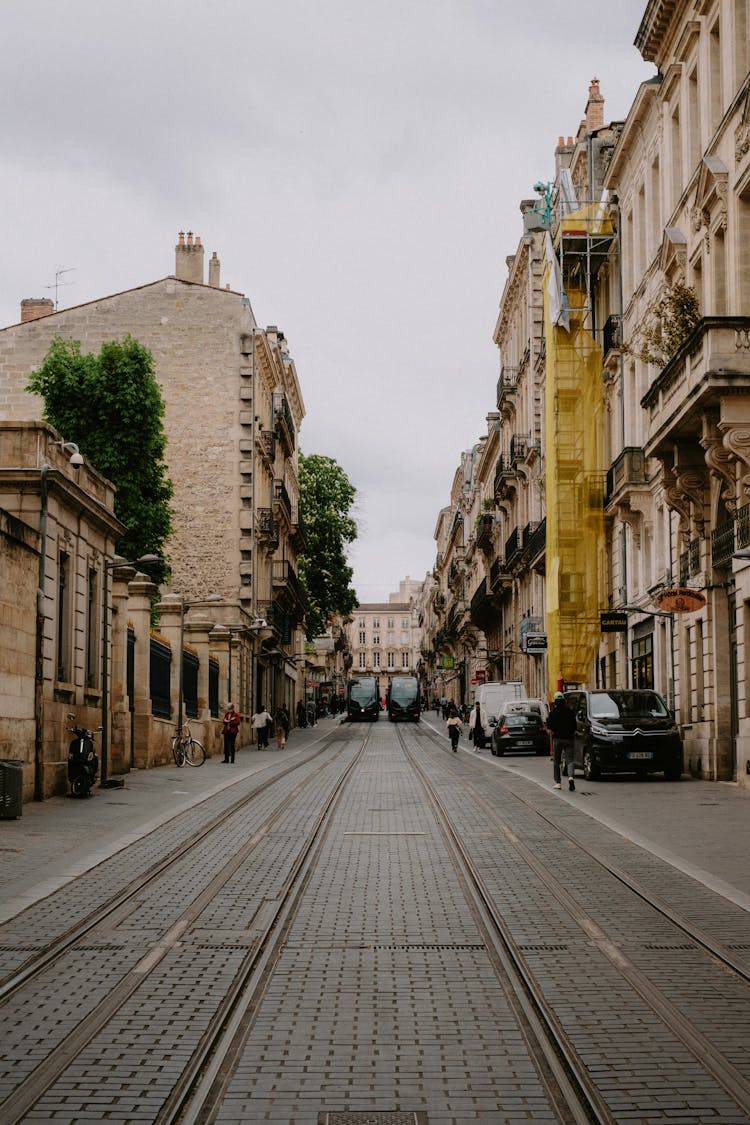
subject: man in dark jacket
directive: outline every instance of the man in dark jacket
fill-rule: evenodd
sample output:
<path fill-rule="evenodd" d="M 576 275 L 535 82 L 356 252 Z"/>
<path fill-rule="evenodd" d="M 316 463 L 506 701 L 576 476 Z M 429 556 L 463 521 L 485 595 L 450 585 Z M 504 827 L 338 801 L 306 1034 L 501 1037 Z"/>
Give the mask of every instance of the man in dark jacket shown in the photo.
<path fill-rule="evenodd" d="M 573 752 L 576 724 L 575 715 L 567 705 L 562 692 L 555 692 L 554 701 L 547 720 L 548 729 L 552 732 L 553 750 L 553 766 L 554 788 L 561 789 L 561 758 L 564 753 L 569 787 L 571 791 L 575 790 Z"/>

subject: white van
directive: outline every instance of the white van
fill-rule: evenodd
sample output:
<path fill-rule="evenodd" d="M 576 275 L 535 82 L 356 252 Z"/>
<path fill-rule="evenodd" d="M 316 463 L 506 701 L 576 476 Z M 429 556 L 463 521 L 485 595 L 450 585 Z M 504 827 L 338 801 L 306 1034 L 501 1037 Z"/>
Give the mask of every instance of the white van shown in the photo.
<path fill-rule="evenodd" d="M 479 702 L 481 719 L 483 728 L 488 738 L 492 735 L 490 728 L 496 724 L 504 703 L 516 700 L 525 700 L 527 696 L 526 688 L 522 681 L 492 681 L 478 686 L 476 690 L 475 702 Z"/>

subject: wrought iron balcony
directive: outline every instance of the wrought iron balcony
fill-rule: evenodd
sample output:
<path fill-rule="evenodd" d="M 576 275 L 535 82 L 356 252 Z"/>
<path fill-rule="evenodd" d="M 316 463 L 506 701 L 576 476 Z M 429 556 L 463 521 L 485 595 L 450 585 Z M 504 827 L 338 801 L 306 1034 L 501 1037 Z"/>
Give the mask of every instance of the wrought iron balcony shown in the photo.
<path fill-rule="evenodd" d="M 256 533 L 260 542 L 268 546 L 278 547 L 279 539 L 279 533 L 278 524 L 274 517 L 273 509 L 269 508 L 258 508 L 256 511 Z"/>
<path fill-rule="evenodd" d="M 731 564 L 731 559 L 735 549 L 735 525 L 733 521 L 716 528 L 712 532 L 712 564 L 714 568 L 721 569 L 729 568 Z"/>
<path fill-rule="evenodd" d="M 272 465 L 274 461 L 276 452 L 276 436 L 272 431 L 266 430 L 259 430 L 257 433 L 257 443 L 262 456 Z"/>
<path fill-rule="evenodd" d="M 295 447 L 295 430 L 293 417 L 286 396 L 280 392 L 274 392 L 273 399 L 274 422 L 276 433 L 283 445 L 287 454 L 291 456 Z"/>
<path fill-rule="evenodd" d="M 514 393 L 517 387 L 519 376 L 519 371 L 518 367 L 503 367 L 497 385 L 496 403 L 499 410 L 505 397 Z"/>
<path fill-rule="evenodd" d="M 524 530 L 523 537 L 523 547 L 531 559 L 533 559 L 546 550 L 546 518 L 539 522 L 533 522 L 528 524 Z"/>
<path fill-rule="evenodd" d="M 283 480 L 278 477 L 274 482 L 274 499 L 276 504 L 284 511 L 289 522 L 291 523 L 292 517 L 292 507 L 290 497 Z"/>
<path fill-rule="evenodd" d="M 639 447 L 625 447 L 612 464 L 606 475 L 606 483 L 604 501 L 608 505 L 616 495 L 623 489 L 630 486 L 638 486 L 646 484 L 645 457 L 643 449 Z"/>
<path fill-rule="evenodd" d="M 700 571 L 701 540 L 697 538 L 691 541 L 687 550 L 681 553 L 679 561 L 680 585 L 686 585 L 691 577 L 695 577 Z"/>
<path fill-rule="evenodd" d="M 622 334 L 621 317 L 618 315 L 610 315 L 604 325 L 603 332 L 603 350 L 605 358 L 611 350 L 621 349 L 622 344 Z"/>
<path fill-rule="evenodd" d="M 495 520 L 493 516 L 489 514 L 484 514 L 478 519 L 476 530 L 476 542 L 479 547 L 484 550 L 491 549 L 493 544 L 493 536 L 495 524 Z"/>
<path fill-rule="evenodd" d="M 272 569 L 273 584 L 275 588 L 285 588 L 290 592 L 297 603 L 301 606 L 307 605 L 304 590 L 293 566 L 289 560 L 273 560 Z"/>
<path fill-rule="evenodd" d="M 489 581 L 491 589 L 495 593 L 510 585 L 512 581 L 512 577 L 510 573 L 507 569 L 504 560 L 497 559 L 491 564 Z"/>
<path fill-rule="evenodd" d="M 521 552 L 522 546 L 521 534 L 519 528 L 514 528 L 507 540 L 505 546 L 505 561 L 506 567 L 510 565 L 512 560 Z"/>

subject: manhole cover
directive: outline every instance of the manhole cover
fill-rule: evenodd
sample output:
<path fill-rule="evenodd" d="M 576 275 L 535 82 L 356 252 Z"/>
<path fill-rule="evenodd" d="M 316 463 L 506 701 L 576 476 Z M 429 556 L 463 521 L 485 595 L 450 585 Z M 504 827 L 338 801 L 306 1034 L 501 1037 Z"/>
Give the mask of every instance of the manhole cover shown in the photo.
<path fill-rule="evenodd" d="M 428 1125 L 427 1114 L 421 1111 L 415 1112 L 389 1111 L 350 1111 L 328 1112 L 322 1111 L 318 1117 L 318 1125 Z"/>

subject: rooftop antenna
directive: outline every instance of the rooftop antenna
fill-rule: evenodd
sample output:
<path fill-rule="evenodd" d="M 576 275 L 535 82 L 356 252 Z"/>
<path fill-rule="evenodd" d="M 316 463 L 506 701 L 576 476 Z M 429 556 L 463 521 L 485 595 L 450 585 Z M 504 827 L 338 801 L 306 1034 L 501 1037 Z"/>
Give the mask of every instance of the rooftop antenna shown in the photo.
<path fill-rule="evenodd" d="M 62 275 L 68 272 L 73 272 L 77 267 L 62 268 L 58 267 L 55 272 L 55 281 L 54 285 L 46 286 L 47 289 L 54 289 L 55 293 L 55 299 L 54 303 L 56 312 L 58 309 L 58 292 L 60 287 L 75 284 L 72 282 L 67 283 L 59 281 Z"/>

